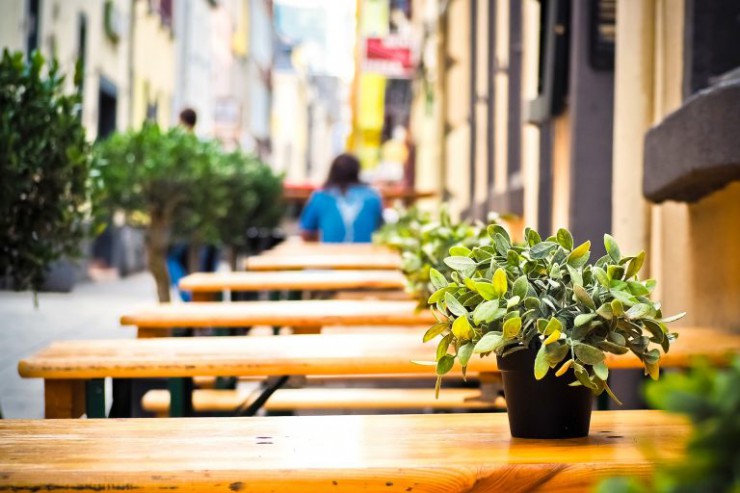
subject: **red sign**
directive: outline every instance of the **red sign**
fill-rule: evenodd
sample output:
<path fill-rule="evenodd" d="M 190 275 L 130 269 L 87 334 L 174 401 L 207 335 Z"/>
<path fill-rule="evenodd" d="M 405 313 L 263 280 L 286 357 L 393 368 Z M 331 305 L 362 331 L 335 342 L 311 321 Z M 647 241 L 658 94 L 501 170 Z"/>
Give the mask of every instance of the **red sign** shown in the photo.
<path fill-rule="evenodd" d="M 365 43 L 365 54 L 363 68 L 365 72 L 373 72 L 396 78 L 408 78 L 412 76 L 414 69 L 411 45 L 409 40 L 395 36 L 391 36 L 383 38 L 366 38 Z"/>

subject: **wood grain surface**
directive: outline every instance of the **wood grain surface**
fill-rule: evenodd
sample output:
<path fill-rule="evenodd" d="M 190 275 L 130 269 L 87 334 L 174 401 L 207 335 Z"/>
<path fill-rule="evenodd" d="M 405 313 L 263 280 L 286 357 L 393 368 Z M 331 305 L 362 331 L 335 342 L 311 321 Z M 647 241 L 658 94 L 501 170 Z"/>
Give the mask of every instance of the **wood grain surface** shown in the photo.
<path fill-rule="evenodd" d="M 335 253 L 291 253 L 287 252 L 249 257 L 245 262 L 245 267 L 247 271 L 318 269 L 361 270 L 384 270 L 401 268 L 401 257 L 395 253 L 374 253 L 370 254 L 364 253 L 360 254 L 339 252 Z"/>
<path fill-rule="evenodd" d="M 339 270 L 313 271 L 278 271 L 199 273 L 186 276 L 179 281 L 179 289 L 196 292 L 218 292 L 226 290 L 246 291 L 289 290 L 314 291 L 319 290 L 366 289 L 402 289 L 406 284 L 405 278 L 401 272 L 396 270 L 374 270 L 362 271 Z"/>
<path fill-rule="evenodd" d="M 444 493 L 481 492 L 587 491 L 597 479 L 614 474 L 645 476 L 652 469 L 656 454 L 679 456 L 690 429 L 684 419 L 657 411 L 606 411 L 593 414 L 590 436 L 582 439 L 554 440 L 511 439 L 506 414 L 465 414 L 289 417 L 101 420 L 0 420 L 0 491 L 28 492 L 33 491 L 78 492 L 111 491 L 247 492 L 252 493 L 284 491 L 307 493 L 358 491 L 369 492 Z"/>
<path fill-rule="evenodd" d="M 217 302 L 182 303 L 164 303 L 139 310 L 121 317 L 121 325 L 131 325 L 153 329 L 158 328 L 167 329 L 175 327 L 234 327 L 260 325 L 302 327 L 318 327 L 330 325 L 419 325 L 436 323 L 430 311 L 417 311 L 415 301 L 335 300 L 302 300 L 300 301 L 267 301 L 223 303 Z"/>
<path fill-rule="evenodd" d="M 58 342 L 19 363 L 19 373 L 24 377 L 55 379 L 81 379 L 113 377 L 255 376 L 290 375 L 312 375 L 421 374 L 434 373 L 433 367 L 414 364 L 412 360 L 434 360 L 435 343 L 421 343 L 422 331 L 405 333 L 276 336 L 178 338 L 78 341 Z M 740 334 L 712 329 L 684 328 L 679 339 L 661 361 L 663 367 L 685 367 L 696 355 L 703 355 L 720 364 L 727 363 L 733 354 L 740 352 Z M 631 353 L 621 356 L 609 355 L 607 361 L 610 368 L 641 368 L 643 363 Z M 476 358 L 470 360 L 469 369 L 471 373 L 497 371 L 496 357 Z"/>

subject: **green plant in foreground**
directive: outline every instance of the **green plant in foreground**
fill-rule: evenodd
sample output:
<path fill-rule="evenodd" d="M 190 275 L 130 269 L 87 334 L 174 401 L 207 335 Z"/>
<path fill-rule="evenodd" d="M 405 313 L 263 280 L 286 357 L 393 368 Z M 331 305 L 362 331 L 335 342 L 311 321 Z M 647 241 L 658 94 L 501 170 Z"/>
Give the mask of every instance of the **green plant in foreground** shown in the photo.
<path fill-rule="evenodd" d="M 597 489 L 597 493 L 740 493 L 740 356 L 736 356 L 730 368 L 718 370 L 702 362 L 696 365 L 687 373 L 672 373 L 663 377 L 660 382 L 651 382 L 646 389 L 646 398 L 652 407 L 688 416 L 693 426 L 693 431 L 686 445 L 685 458 L 658 466 L 653 477 L 646 482 L 633 478 L 613 478 L 603 482 Z"/>
<path fill-rule="evenodd" d="M 656 282 L 639 280 L 638 275 L 645 258 L 645 252 L 623 257 L 615 240 L 609 235 L 603 236 L 607 254 L 590 265 L 590 241 L 575 246 L 571 233 L 564 229 L 543 241 L 537 232 L 529 228 L 525 229 L 525 245 L 514 245 L 504 227 L 493 223 L 487 229 L 492 245 L 454 246 L 444 261 L 453 271 L 447 276 L 432 268 L 430 272 L 431 282 L 436 290 L 427 300 L 439 321 L 424 334 L 424 342 L 441 335 L 436 352 L 437 392 L 441 376 L 449 372 L 457 359 L 464 372 L 473 354 L 488 355 L 494 352 L 502 357 L 527 348 L 537 351 L 533 370 L 536 379 L 543 379 L 550 369 L 556 369 L 555 376 L 563 376 L 571 368 L 577 380 L 571 385 L 583 385 L 598 394 L 604 391 L 617 400 L 607 385 L 608 371 L 606 353 L 623 354 L 631 351 L 643 362 L 646 374 L 657 380 L 659 373 L 660 350 L 667 352 L 676 334 L 669 333 L 665 324 L 684 316 L 664 317 L 659 303 L 649 299 Z"/>
<path fill-rule="evenodd" d="M 0 63 L 0 277 L 7 275 L 11 278 L 15 289 L 39 289 L 52 262 L 65 256 L 78 256 L 80 243 L 86 233 L 86 222 L 89 215 L 89 195 L 88 176 L 90 168 L 89 148 L 80 116 L 78 95 L 64 93 L 65 79 L 54 59 L 48 65 L 39 53 L 34 53 L 27 62 L 22 52 L 12 53 L 4 49 Z"/>
<path fill-rule="evenodd" d="M 419 303 L 420 307 L 425 307 L 427 300 L 435 289 L 431 281 L 430 275 L 432 268 L 448 276 L 453 270 L 443 262 L 450 249 L 457 245 L 470 246 L 488 242 L 486 232 L 482 226 L 462 222 L 455 225 L 451 220 L 448 212 L 444 209 L 440 212 L 438 219 L 413 209 L 401 215 L 397 224 L 387 225 L 376 235 L 376 240 L 401 253 L 402 263 L 401 269 L 407 280 L 407 290 Z"/>

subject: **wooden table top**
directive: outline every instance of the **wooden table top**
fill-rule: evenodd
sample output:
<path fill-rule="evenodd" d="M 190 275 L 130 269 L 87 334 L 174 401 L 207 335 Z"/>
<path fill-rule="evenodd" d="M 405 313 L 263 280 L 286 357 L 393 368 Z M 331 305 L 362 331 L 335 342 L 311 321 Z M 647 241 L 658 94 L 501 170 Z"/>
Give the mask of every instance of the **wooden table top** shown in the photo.
<path fill-rule="evenodd" d="M 416 303 L 411 301 L 343 300 L 302 300 L 300 301 L 266 301 L 222 303 L 218 302 L 178 303 L 164 303 L 139 310 L 121 317 L 121 324 L 140 327 L 168 329 L 174 327 L 235 327 L 261 325 L 298 327 L 312 327 L 334 325 L 417 325 L 432 324 L 436 321 L 430 311 L 416 311 Z"/>
<path fill-rule="evenodd" d="M 658 411 L 594 411 L 590 437 L 564 440 L 511 439 L 506 414 L 439 414 L 431 415 L 333 416 L 102 420 L 0 420 L 0 490 L 72 492 L 110 490 L 229 492 L 259 492 L 290 491 L 313 493 L 353 491 L 373 492 L 448 493 L 508 491 L 587 491 L 600 478 L 616 474 L 646 476 L 651 471 L 655 457 L 643 451 L 657 449 L 662 456 L 679 456 L 690 429 L 685 419 Z"/>
<path fill-rule="evenodd" d="M 423 330 L 410 332 L 375 334 L 331 334 L 283 336 L 217 337 L 168 338 L 58 342 L 19 363 L 19 375 L 28 378 L 63 379 L 162 377 L 209 376 L 338 375 L 392 374 L 425 375 L 434 373 L 434 367 L 418 365 L 410 361 L 433 361 L 436 347 L 433 343 L 424 344 L 421 340 Z M 663 367 L 684 367 L 697 355 L 702 355 L 719 364 L 728 364 L 732 355 L 740 352 L 740 334 L 707 329 L 683 329 L 683 334 L 661 361 Z M 607 362 L 610 368 L 642 368 L 642 362 L 631 353 L 621 356 L 609 355 Z M 496 357 L 476 358 L 470 360 L 469 373 L 497 372 Z M 460 374 L 457 365 L 454 373 Z"/>
<path fill-rule="evenodd" d="M 323 251 L 291 252 L 285 250 L 284 252 L 248 257 L 245 262 L 245 269 L 249 271 L 319 269 L 356 270 L 399 270 L 402 264 L 400 255 L 392 252 L 364 253 L 347 253 L 340 250 L 332 253 Z"/>
<path fill-rule="evenodd" d="M 371 243 L 331 243 L 309 242 L 294 237 L 289 238 L 270 249 L 263 252 L 259 255 L 328 255 L 345 254 L 360 255 L 391 254 L 395 252 L 387 247 Z"/>
<path fill-rule="evenodd" d="M 319 271 L 311 270 L 309 271 L 279 271 L 200 273 L 188 275 L 180 280 L 179 285 L 180 289 L 195 292 L 219 292 L 225 290 L 248 291 L 281 290 L 302 290 L 307 291 L 353 289 L 402 289 L 406 284 L 405 278 L 399 270 L 369 270 L 363 271 L 335 270 Z"/>

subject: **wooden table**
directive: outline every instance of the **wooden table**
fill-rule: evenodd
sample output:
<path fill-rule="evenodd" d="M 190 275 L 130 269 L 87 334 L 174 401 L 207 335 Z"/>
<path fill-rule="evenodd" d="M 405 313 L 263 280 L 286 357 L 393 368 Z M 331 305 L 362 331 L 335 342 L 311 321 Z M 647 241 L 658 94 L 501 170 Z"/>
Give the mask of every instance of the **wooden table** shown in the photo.
<path fill-rule="evenodd" d="M 435 347 L 433 343 L 422 344 L 420 333 L 307 335 L 280 337 L 266 336 L 202 338 L 169 338 L 57 342 L 33 356 L 19 361 L 19 374 L 25 378 L 45 378 L 46 417 L 78 417 L 86 408 L 99 417 L 101 402 L 90 397 L 105 377 L 132 378 L 163 377 L 222 376 L 344 375 L 389 374 L 423 375 L 434 373 L 433 367 L 414 364 L 412 360 L 434 360 Z M 710 329 L 684 328 L 681 336 L 662 360 L 663 367 L 686 367 L 695 355 L 703 355 L 718 364 L 728 364 L 733 354 L 740 352 L 740 334 Z M 622 356 L 608 355 L 609 368 L 642 368 L 642 362 L 631 353 Z M 469 372 L 483 374 L 497 372 L 496 358 L 475 358 L 470 359 Z"/>
<path fill-rule="evenodd" d="M 400 269 L 402 265 L 400 254 L 392 253 L 345 253 L 341 252 L 335 253 L 288 253 L 284 253 L 253 256 L 246 259 L 244 268 L 249 271 L 278 270 L 323 269 L 352 270 L 379 270 Z"/>
<path fill-rule="evenodd" d="M 403 289 L 406 284 L 405 278 L 401 272 L 396 270 L 385 270 L 369 271 L 329 270 L 327 271 L 279 271 L 204 273 L 191 274 L 181 279 L 179 285 L 179 289 L 199 293 L 214 293 L 226 290 L 239 291 L 300 290 L 309 291 L 353 289 Z"/>
<path fill-rule="evenodd" d="M 659 450 L 661 455 L 679 456 L 691 429 L 683 418 L 656 411 L 606 411 L 593 413 L 590 437 L 564 440 L 530 440 L 510 438 L 506 414 L 467 414 L 285 417 L 281 418 L 217 418 L 138 420 L 0 420 L 0 491 L 41 491 L 70 492 L 112 490 L 265 493 L 279 491 L 314 493 L 354 491 L 372 492 L 449 493 L 509 491 L 588 491 L 598 479 L 612 475 L 648 476 L 656 456 L 644 450 Z"/>
<path fill-rule="evenodd" d="M 362 255 L 391 254 L 396 252 L 385 246 L 369 243 L 330 243 L 310 242 L 304 241 L 299 238 L 292 237 L 261 253 L 260 255 L 334 255 L 341 254 Z"/>
<path fill-rule="evenodd" d="M 169 329 L 179 327 L 242 327 L 259 325 L 296 327 L 313 329 L 330 325 L 353 326 L 389 325 L 408 326 L 430 325 L 437 322 L 430 311 L 417 311 L 415 301 L 339 300 L 306 300 L 304 301 L 267 301 L 223 303 L 215 302 L 187 303 L 165 303 L 142 309 L 121 317 L 121 324 L 138 326 L 141 337 L 148 336 L 167 335 Z"/>

